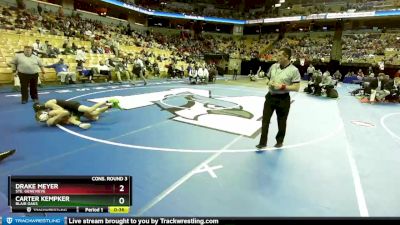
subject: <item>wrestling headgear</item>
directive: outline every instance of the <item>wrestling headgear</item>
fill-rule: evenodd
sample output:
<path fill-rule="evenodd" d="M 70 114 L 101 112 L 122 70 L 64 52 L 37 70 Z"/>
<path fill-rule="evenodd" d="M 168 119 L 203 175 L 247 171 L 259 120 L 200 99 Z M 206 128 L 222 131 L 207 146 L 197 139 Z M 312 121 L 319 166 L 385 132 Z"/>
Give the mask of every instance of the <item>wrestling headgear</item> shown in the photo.
<path fill-rule="evenodd" d="M 33 106 L 34 111 L 37 112 L 41 110 L 45 110 L 46 109 L 45 106 L 38 103 L 34 103 Z"/>

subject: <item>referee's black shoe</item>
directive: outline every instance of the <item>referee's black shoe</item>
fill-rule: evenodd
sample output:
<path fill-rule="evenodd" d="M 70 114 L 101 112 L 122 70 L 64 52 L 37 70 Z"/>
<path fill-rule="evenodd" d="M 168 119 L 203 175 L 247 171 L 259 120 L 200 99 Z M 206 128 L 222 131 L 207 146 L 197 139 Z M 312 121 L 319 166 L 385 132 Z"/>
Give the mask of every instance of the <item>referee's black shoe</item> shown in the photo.
<path fill-rule="evenodd" d="M 276 148 L 281 148 L 283 145 L 283 143 L 279 142 L 278 142 L 273 146 Z"/>
<path fill-rule="evenodd" d="M 1 161 L 10 156 L 14 154 L 16 151 L 15 149 L 11 150 L 10 150 L 3 152 L 0 153 L 0 161 Z"/>
<path fill-rule="evenodd" d="M 259 144 L 255 146 L 257 149 L 262 150 L 260 149 L 265 149 L 266 147 L 266 145 L 263 145 Z"/>

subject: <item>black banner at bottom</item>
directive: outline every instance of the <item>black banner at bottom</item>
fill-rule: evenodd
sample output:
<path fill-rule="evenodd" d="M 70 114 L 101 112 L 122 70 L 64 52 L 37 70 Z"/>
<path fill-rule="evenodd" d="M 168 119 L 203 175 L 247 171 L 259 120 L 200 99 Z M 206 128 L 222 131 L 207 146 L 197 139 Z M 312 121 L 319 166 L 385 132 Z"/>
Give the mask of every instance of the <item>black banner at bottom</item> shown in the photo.
<path fill-rule="evenodd" d="M 353 224 L 369 222 L 376 222 L 380 224 L 399 224 L 400 218 L 284 218 L 286 217 L 278 218 L 265 218 L 261 217 L 251 218 L 217 218 L 173 217 L 53 217 L 41 216 L 15 217 L 9 216 L 7 217 L 0 218 L 0 224 L 7 225 L 92 225 L 101 225 L 105 224 L 118 225 L 164 225 L 175 224 L 212 225 L 216 224 L 221 225 L 239 225 L 243 224 L 247 225 L 255 223 L 266 224 L 270 225 L 273 224 L 296 224 L 303 223 L 320 225 L 323 224 L 334 224 L 346 222 Z"/>
<path fill-rule="evenodd" d="M 99 217 L 93 218 L 72 217 L 68 217 L 66 221 L 67 225 L 75 225 L 84 224 L 89 225 L 94 224 L 92 225 L 104 224 L 127 225 L 150 224 L 150 225 L 169 224 L 202 224 L 200 225 L 207 224 L 221 224 L 219 219 L 207 218 L 179 218 L 173 217 L 175 218 L 151 217 L 147 218 L 145 217 L 141 218 L 131 217 L 113 217 L 103 218 Z"/>
<path fill-rule="evenodd" d="M 72 225 L 83 224 L 87 225 L 96 224 L 96 225 L 101 224 L 130 225 L 161 225 L 170 224 L 211 225 L 215 224 L 222 225 L 239 225 L 243 224 L 247 225 L 255 223 L 266 224 L 298 224 L 304 222 L 308 224 L 326 224 L 346 222 L 350 222 L 354 224 L 358 222 L 378 222 L 379 224 L 394 223 L 398 224 L 400 222 L 400 218 L 361 218 L 357 217 L 351 218 L 352 217 L 340 218 L 316 218 L 298 217 L 294 218 L 286 217 L 278 217 L 280 218 L 272 217 L 230 218 L 222 217 L 217 218 L 183 217 L 111 217 L 107 218 L 95 217 L 66 217 L 66 225 Z"/>

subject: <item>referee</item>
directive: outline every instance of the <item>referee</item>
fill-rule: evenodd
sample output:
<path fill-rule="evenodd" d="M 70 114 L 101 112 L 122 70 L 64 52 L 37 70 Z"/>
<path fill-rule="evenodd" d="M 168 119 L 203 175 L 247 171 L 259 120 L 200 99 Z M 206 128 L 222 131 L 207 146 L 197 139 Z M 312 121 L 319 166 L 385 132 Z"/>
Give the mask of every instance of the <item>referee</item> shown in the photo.
<path fill-rule="evenodd" d="M 276 136 L 276 143 L 274 147 L 278 148 L 282 147 L 286 131 L 286 123 L 290 108 L 290 104 L 291 102 L 289 92 L 292 91 L 299 91 L 301 77 L 298 68 L 291 64 L 290 60 L 291 56 L 291 49 L 287 48 L 281 48 L 278 53 L 278 62 L 271 66 L 267 75 L 267 84 L 269 88 L 269 91 L 265 97 L 266 99 L 264 104 L 262 124 L 261 137 L 259 143 L 256 147 L 258 149 L 264 149 L 267 145 L 268 131 L 271 117 L 274 111 L 276 111 L 278 124 L 278 132 Z"/>
<path fill-rule="evenodd" d="M 45 73 L 44 68 L 40 60 L 37 56 L 33 55 L 33 50 L 31 46 L 24 46 L 24 52 L 16 55 L 10 64 L 14 65 L 19 77 L 21 85 L 21 97 L 22 95 L 21 102 L 22 104 L 26 104 L 28 100 L 28 86 L 30 90 L 30 95 L 32 99 L 35 103 L 39 103 L 38 96 L 38 92 L 37 88 L 38 82 L 38 73 L 40 68 L 43 74 Z"/>

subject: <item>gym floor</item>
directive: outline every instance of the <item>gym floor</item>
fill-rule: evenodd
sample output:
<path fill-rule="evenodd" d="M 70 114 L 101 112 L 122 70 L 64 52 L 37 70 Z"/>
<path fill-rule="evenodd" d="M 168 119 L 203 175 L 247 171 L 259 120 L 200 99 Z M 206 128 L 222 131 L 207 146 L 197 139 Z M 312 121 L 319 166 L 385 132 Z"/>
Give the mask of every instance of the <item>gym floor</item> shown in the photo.
<path fill-rule="evenodd" d="M 189 85 L 186 80 L 159 81 L 152 80 L 147 86 L 137 85 L 73 85 L 61 87 L 47 87 L 40 90 L 40 102 L 55 98 L 78 101 L 86 105 L 110 98 L 118 98 L 124 110 L 112 109 L 103 114 L 99 121 L 93 122 L 91 129 L 85 130 L 71 126 L 48 127 L 35 121 L 31 102 L 21 105 L 19 93 L 3 91 L 0 95 L 0 150 L 17 149 L 16 154 L 0 163 L 0 215 L 7 215 L 7 175 L 131 175 L 133 179 L 133 204 L 129 215 L 136 216 L 298 217 L 400 217 L 400 106 L 392 104 L 363 104 L 348 92 L 358 87 L 350 84 L 338 84 L 339 99 L 332 99 L 308 95 L 302 92 L 291 94 L 292 100 L 285 141 L 282 149 L 273 148 L 277 127 L 275 114 L 271 120 L 268 148 L 259 152 L 255 148 L 259 141 L 264 97 L 267 91 L 262 81 L 249 82 L 218 80 L 216 84 L 200 85 Z"/>

